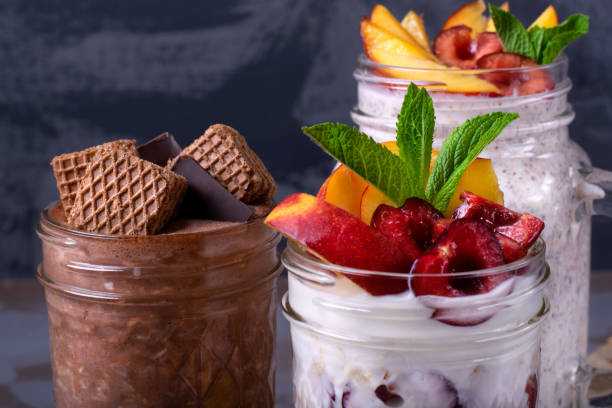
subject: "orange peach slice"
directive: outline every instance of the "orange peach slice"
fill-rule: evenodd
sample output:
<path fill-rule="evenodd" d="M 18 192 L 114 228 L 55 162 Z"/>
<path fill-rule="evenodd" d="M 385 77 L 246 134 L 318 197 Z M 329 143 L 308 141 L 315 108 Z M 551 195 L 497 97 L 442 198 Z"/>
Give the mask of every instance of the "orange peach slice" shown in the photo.
<path fill-rule="evenodd" d="M 504 204 L 503 194 L 499 187 L 498 180 L 490 159 L 480 158 L 476 158 L 468 167 L 460 179 L 459 183 L 455 192 L 449 203 L 448 209 L 444 212 L 444 216 L 448 218 L 452 215 L 454 211 L 462 202 L 460 195 L 462 191 L 466 190 L 502 205 Z M 438 156 L 439 152 L 433 150 L 432 154 L 431 169 L 433 165 Z"/>
<path fill-rule="evenodd" d="M 496 32 L 496 29 L 492 18 L 490 17 L 489 16 L 485 30 L 487 32 Z M 509 4 L 506 0 L 499 8 L 505 11 L 509 11 Z"/>
<path fill-rule="evenodd" d="M 539 26 L 543 28 L 548 28 L 556 26 L 559 24 L 558 17 L 556 10 L 553 5 L 549 5 L 531 25 L 527 28 L 530 29 L 535 26 Z"/>
<path fill-rule="evenodd" d="M 390 206 L 397 207 L 397 205 L 387 196 L 375 187 L 369 184 L 362 194 L 360 209 L 360 219 L 365 223 L 369 225 L 371 223 L 372 217 L 374 213 L 378 206 L 382 204 L 386 204 Z"/>
<path fill-rule="evenodd" d="M 425 58 L 432 58 L 427 52 L 419 43 L 400 23 L 389 11 L 387 8 L 379 4 L 374 7 L 370 18 L 370 22 L 391 34 L 419 49 L 417 54 Z"/>
<path fill-rule="evenodd" d="M 403 253 L 396 245 L 375 229 L 343 210 L 325 201 L 304 193 L 297 193 L 287 197 L 266 217 L 265 223 L 309 250 L 309 252 L 325 261 L 344 266 L 369 270 L 397 272 L 409 272 L 413 260 Z M 407 289 L 407 280 L 402 280 L 377 279 L 361 275 L 348 275 L 347 277 L 374 295 L 402 292 Z"/>
<path fill-rule="evenodd" d="M 487 20 L 483 14 L 486 9 L 486 6 L 483 0 L 479 0 L 468 3 L 461 7 L 452 14 L 445 23 L 442 29 L 443 30 L 459 25 L 466 25 L 472 29 L 472 39 L 479 33 L 484 31 L 487 23 Z"/>
<path fill-rule="evenodd" d="M 416 40 L 419 45 L 429 53 L 433 54 L 431 49 L 429 37 L 427 36 L 424 24 L 422 17 L 415 13 L 414 11 L 410 10 L 404 17 L 400 23 L 403 28 Z"/>
<path fill-rule="evenodd" d="M 403 67 L 428 69 L 432 71 L 413 71 L 388 68 L 381 68 L 384 73 L 393 77 L 418 81 L 427 81 L 433 83 L 430 86 L 451 92 L 468 93 L 500 93 L 499 89 L 493 84 L 479 78 L 475 75 L 455 72 L 444 65 L 415 54 L 416 47 L 391 34 L 364 18 L 361 23 L 360 29 L 366 55 L 374 61 L 388 65 Z"/>
<path fill-rule="evenodd" d="M 360 177 L 344 165 L 340 165 L 328 178 L 319 191 L 317 197 L 322 198 L 329 203 L 343 209 L 356 217 L 360 217 L 360 203 L 363 192 L 367 186 L 367 182 Z"/>

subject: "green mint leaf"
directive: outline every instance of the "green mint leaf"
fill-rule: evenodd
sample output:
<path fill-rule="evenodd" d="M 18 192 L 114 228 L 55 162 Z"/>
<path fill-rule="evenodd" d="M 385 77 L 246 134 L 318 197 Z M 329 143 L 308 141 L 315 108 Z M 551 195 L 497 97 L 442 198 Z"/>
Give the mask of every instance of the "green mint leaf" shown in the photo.
<path fill-rule="evenodd" d="M 407 198 L 424 194 L 418 191 L 414 175 L 411 170 L 401 158 L 362 132 L 343 124 L 323 123 L 308 127 L 302 127 L 302 131 L 330 155 L 353 171 L 388 196 L 396 205 L 402 206 Z"/>
<path fill-rule="evenodd" d="M 542 64 L 547 64 L 552 62 L 556 57 L 569 43 L 586 34 L 589 29 L 589 17 L 582 14 L 574 14 L 558 26 L 545 29 L 545 40 L 548 40 L 544 45 L 541 57 L 538 61 Z"/>
<path fill-rule="evenodd" d="M 527 32 L 519 20 L 510 13 L 503 10 L 489 3 L 490 13 L 495 25 L 498 34 L 506 51 L 512 52 L 526 56 L 536 60 L 535 51 Z"/>
<path fill-rule="evenodd" d="M 441 212 L 445 211 L 457 187 L 462 174 L 473 160 L 479 155 L 486 146 L 494 140 L 509 123 L 519 116 L 515 113 L 494 112 L 489 114 L 478 116 L 468 120 L 454 130 L 448 137 L 443 144 L 439 155 L 435 162 L 429 178 L 425 194 L 428 201 Z"/>
<path fill-rule="evenodd" d="M 534 49 L 534 55 L 536 56 L 535 61 L 541 61 L 544 48 L 547 42 L 546 29 L 539 26 L 533 26 L 528 32 L 529 38 L 531 42 Z"/>
<path fill-rule="evenodd" d="M 426 89 L 417 87 L 413 82 L 407 89 L 400 113 L 397 118 L 397 142 L 400 157 L 410 168 L 417 182 L 417 197 L 424 198 L 424 192 L 429 174 L 435 119 L 433 103 Z"/>

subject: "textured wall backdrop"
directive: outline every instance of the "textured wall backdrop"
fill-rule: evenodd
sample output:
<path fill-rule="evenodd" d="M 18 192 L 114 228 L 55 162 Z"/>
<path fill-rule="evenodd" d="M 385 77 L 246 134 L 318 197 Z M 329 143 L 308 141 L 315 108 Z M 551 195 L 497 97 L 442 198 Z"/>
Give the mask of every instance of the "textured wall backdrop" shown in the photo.
<path fill-rule="evenodd" d="M 241 130 L 280 183 L 277 199 L 297 190 L 315 191 L 330 168 L 332 161 L 300 134 L 299 125 L 328 120 L 350 122 L 349 111 L 356 100 L 355 83 L 351 75 L 361 48 L 358 26 L 361 17 L 370 11 L 374 1 L 356 0 L 236 0 L 192 2 L 189 6 L 167 1 L 124 0 L 0 0 L 0 148 L 0 241 L 2 253 L 0 275 L 32 276 L 40 257 L 39 242 L 33 231 L 41 208 L 58 196 L 48 162 L 55 155 L 121 137 L 134 138 L 141 142 L 168 129 L 185 145 L 213 122 L 224 122 Z M 612 52 L 610 41 L 612 4 L 610 0 L 552 1 L 562 18 L 576 11 L 591 15 L 592 32 L 568 50 L 574 89 L 570 96 L 578 115 L 571 128 L 571 136 L 584 146 L 597 166 L 612 169 L 610 154 L 612 146 Z M 430 35 L 437 33 L 446 17 L 463 2 L 455 0 L 389 0 L 384 3 L 398 16 L 410 8 L 424 13 Z M 594 268 L 612 268 L 609 250 L 612 234 L 612 221 L 598 217 L 594 221 Z M 550 0 L 513 0 L 510 7 L 525 22 L 533 20 Z"/>

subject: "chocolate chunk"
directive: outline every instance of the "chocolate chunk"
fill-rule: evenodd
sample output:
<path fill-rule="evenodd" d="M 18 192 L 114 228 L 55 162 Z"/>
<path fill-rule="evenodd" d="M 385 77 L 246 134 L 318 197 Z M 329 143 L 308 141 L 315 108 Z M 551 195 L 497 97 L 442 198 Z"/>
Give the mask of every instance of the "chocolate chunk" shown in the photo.
<path fill-rule="evenodd" d="M 187 179 L 188 183 L 188 187 L 187 194 L 179 211 L 180 216 L 185 217 L 191 217 L 221 221 L 231 221 L 242 222 L 248 220 L 252 213 L 252 209 L 247 205 L 238 200 L 211 176 L 190 156 L 183 155 L 174 160 L 171 170 Z"/>
<path fill-rule="evenodd" d="M 166 166 L 169 160 L 179 155 L 182 150 L 180 146 L 176 141 L 171 133 L 166 132 L 146 142 L 138 147 L 138 151 L 139 157 L 162 167 Z"/>

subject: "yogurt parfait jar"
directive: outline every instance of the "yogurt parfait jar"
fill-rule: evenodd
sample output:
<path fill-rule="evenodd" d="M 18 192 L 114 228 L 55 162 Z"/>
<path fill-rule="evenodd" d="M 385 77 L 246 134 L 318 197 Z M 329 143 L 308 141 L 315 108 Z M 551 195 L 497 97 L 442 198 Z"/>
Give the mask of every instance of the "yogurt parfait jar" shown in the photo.
<path fill-rule="evenodd" d="M 612 182 L 612 172 L 592 168 L 588 156 L 569 136 L 568 127 L 575 115 L 566 98 L 572 86 L 567 74 L 569 60 L 563 55 L 549 65 L 491 70 L 429 70 L 382 65 L 362 56 L 354 73 L 357 82 L 358 100 L 351 117 L 361 131 L 381 142 L 395 140 L 395 123 L 408 85 L 412 82 L 427 87 L 433 100 L 436 117 L 434 148 L 438 149 L 453 129 L 468 118 L 493 111 L 516 112 L 521 116 L 508 126 L 480 155 L 492 160 L 506 206 L 521 212 L 528 212 L 544 220 L 546 225 L 542 235 L 548 246 L 546 257 L 552 272 L 545 294 L 550 301 L 550 316 L 542 325 L 542 359 L 539 398 L 544 407 L 580 406 L 584 400 L 584 390 L 579 387 L 578 374 L 587 349 L 588 309 L 591 234 L 591 214 L 610 212 L 610 205 L 604 200 L 606 183 Z M 525 78 L 545 75 L 552 85 L 548 91 L 524 95 L 516 89 L 501 95 L 463 94 L 445 92 L 443 79 L 448 78 L 451 71 L 453 81 L 495 78 L 502 78 L 520 85 Z"/>
<path fill-rule="evenodd" d="M 548 311 L 548 304 L 542 292 L 550 274 L 545 259 L 545 244 L 540 238 L 526 256 L 514 262 L 494 268 L 453 274 L 451 285 L 460 289 L 472 286 L 478 280 L 503 278 L 498 286 L 486 293 L 475 293 L 459 297 L 428 295 L 416 296 L 412 289 L 396 294 L 373 296 L 352 282 L 356 276 L 363 286 L 370 280 L 407 280 L 414 285 L 415 277 L 406 274 L 375 272 L 328 264 L 311 257 L 291 240 L 281 259 L 288 272 L 289 288 L 282 301 L 283 312 L 290 321 L 294 359 L 293 366 L 294 401 L 297 408 L 362 407 L 485 407 L 489 408 L 536 407 L 540 379 L 540 325 Z M 440 280 L 439 274 L 418 275 L 421 280 Z"/>

